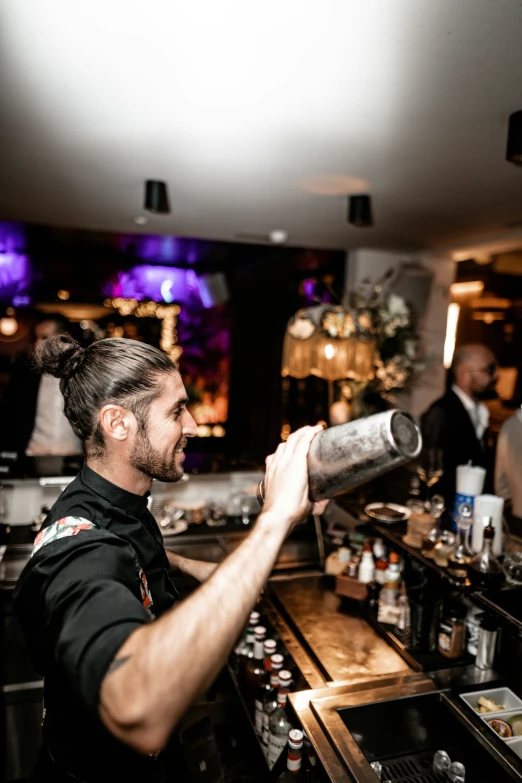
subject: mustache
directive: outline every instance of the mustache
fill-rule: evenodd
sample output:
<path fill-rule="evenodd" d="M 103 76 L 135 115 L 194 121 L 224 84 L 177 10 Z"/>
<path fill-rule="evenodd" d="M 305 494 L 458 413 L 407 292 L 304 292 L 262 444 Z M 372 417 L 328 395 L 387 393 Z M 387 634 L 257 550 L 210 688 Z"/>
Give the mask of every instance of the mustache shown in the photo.
<path fill-rule="evenodd" d="M 188 444 L 188 439 L 184 438 L 176 445 L 177 450 L 178 449 L 185 449 Z"/>

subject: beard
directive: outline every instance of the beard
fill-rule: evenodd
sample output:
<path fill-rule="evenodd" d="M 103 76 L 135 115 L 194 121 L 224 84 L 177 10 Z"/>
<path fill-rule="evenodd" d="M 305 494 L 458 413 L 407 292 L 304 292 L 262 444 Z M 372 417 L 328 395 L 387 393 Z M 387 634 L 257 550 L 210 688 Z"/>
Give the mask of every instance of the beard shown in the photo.
<path fill-rule="evenodd" d="M 479 392 L 475 392 L 475 397 L 481 401 L 485 401 L 497 399 L 498 393 L 496 389 L 496 385 L 494 386 L 490 386 Z"/>
<path fill-rule="evenodd" d="M 183 475 L 182 458 L 178 464 L 174 461 L 167 460 L 164 455 L 154 448 L 145 431 L 138 430 L 132 453 L 130 457 L 130 462 L 133 467 L 149 477 L 164 482 L 175 482 L 180 480 Z M 176 444 L 176 449 L 179 445 L 180 444 Z"/>

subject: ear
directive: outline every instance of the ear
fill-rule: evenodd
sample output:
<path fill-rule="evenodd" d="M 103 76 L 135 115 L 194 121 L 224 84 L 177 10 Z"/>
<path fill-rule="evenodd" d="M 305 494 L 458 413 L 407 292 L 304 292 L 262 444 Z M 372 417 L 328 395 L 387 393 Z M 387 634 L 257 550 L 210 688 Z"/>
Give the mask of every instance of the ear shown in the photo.
<path fill-rule="evenodd" d="M 99 421 L 104 437 L 121 442 L 127 440 L 132 433 L 136 431 L 136 420 L 134 414 L 124 407 L 114 404 L 107 404 L 100 410 Z"/>

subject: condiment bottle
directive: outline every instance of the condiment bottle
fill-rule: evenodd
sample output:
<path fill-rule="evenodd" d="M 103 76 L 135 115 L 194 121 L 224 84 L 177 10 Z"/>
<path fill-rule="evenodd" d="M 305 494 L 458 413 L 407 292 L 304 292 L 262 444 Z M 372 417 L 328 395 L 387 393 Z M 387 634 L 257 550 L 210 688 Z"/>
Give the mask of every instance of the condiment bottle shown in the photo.
<path fill-rule="evenodd" d="M 381 585 L 384 585 L 386 576 L 386 572 L 388 568 L 388 564 L 387 560 L 383 559 L 378 559 L 375 565 L 375 581 Z"/>
<path fill-rule="evenodd" d="M 438 639 L 438 649 L 441 654 L 450 659 L 456 659 L 463 656 L 465 648 L 465 630 L 464 613 L 461 607 L 453 599 L 447 602 L 440 621 Z"/>
<path fill-rule="evenodd" d="M 363 552 L 361 561 L 359 567 L 358 576 L 359 582 L 369 583 L 374 579 L 375 568 L 371 544 L 366 542 Z"/>
<path fill-rule="evenodd" d="M 389 556 L 389 562 L 388 567 L 385 573 L 385 578 L 383 587 L 381 593 L 381 601 L 389 605 L 396 605 L 399 591 L 400 575 L 400 558 L 397 552 L 392 551 Z"/>

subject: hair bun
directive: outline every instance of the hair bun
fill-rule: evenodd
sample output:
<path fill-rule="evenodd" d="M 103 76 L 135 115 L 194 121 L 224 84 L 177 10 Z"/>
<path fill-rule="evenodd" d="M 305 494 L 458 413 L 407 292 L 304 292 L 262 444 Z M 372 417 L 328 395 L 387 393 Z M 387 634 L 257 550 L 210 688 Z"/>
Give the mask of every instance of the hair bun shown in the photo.
<path fill-rule="evenodd" d="M 34 362 L 36 367 L 40 372 L 49 374 L 55 377 L 67 379 L 79 370 L 85 359 L 86 352 L 75 339 L 68 335 L 59 335 L 45 340 L 36 348 L 34 356 Z"/>

